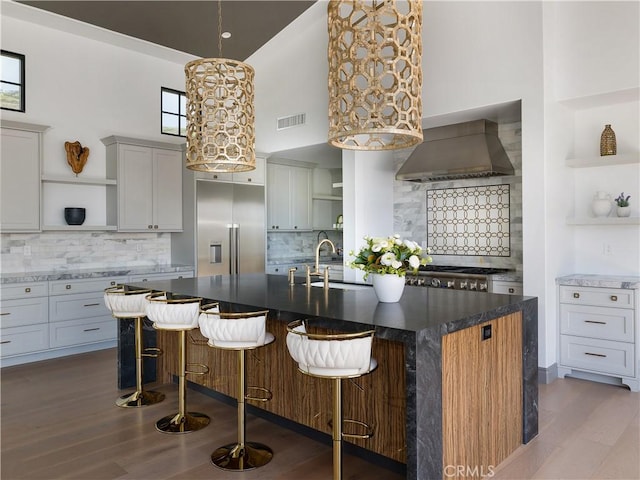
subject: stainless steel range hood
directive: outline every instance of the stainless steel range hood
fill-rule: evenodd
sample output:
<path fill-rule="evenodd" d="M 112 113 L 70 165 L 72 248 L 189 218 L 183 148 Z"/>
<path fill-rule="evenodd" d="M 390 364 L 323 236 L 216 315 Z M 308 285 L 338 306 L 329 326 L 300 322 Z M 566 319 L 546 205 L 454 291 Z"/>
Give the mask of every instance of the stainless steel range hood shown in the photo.
<path fill-rule="evenodd" d="M 424 142 L 418 145 L 396 174 L 396 179 L 401 180 L 421 182 L 494 176 L 499 175 L 514 175 L 514 169 L 498 137 L 498 124 L 488 120 L 478 120 L 439 127 L 424 130 Z"/>

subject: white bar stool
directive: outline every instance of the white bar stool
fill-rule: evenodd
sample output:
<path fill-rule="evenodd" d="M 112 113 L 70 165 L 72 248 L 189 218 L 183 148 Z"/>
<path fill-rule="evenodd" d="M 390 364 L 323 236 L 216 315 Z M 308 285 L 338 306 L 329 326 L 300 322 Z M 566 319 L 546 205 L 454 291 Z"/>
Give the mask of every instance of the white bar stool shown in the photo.
<path fill-rule="evenodd" d="M 342 479 L 342 438 L 354 438 L 367 439 L 373 435 L 373 429 L 363 422 L 342 418 L 342 379 L 359 377 L 373 371 L 377 366 L 376 360 L 371 357 L 371 352 L 374 330 L 355 333 L 331 334 L 321 334 L 307 333 L 304 321 L 298 320 L 287 325 L 288 334 L 286 339 L 287 347 L 291 356 L 298 364 L 298 369 L 301 373 L 315 377 L 333 379 L 332 433 L 333 455 L 333 479 L 338 480 Z M 366 434 L 343 433 L 343 423 L 355 424 L 365 429 Z"/>
<path fill-rule="evenodd" d="M 260 443 L 245 441 L 246 431 L 245 419 L 246 411 L 245 400 L 269 401 L 273 396 L 267 388 L 246 386 L 246 366 L 245 361 L 246 351 L 266 346 L 274 341 L 274 336 L 266 330 L 266 322 L 268 310 L 261 311 L 234 313 L 223 313 L 205 306 L 201 311 L 199 319 L 200 333 L 208 339 L 209 347 L 227 350 L 233 350 L 238 352 L 237 407 L 237 442 L 217 448 L 211 455 L 211 460 L 214 465 L 224 470 L 239 471 L 245 471 L 263 466 L 270 462 L 273 456 L 273 452 L 270 447 Z M 262 392 L 265 396 L 252 396 L 246 393 L 247 390 L 256 390 Z"/>
<path fill-rule="evenodd" d="M 136 368 L 136 390 L 132 393 L 126 394 L 118 398 L 115 403 L 120 407 L 138 407 L 160 403 L 165 397 L 164 393 L 153 391 L 144 391 L 143 386 L 143 357 L 157 358 L 162 352 L 159 348 L 151 348 L 143 349 L 143 333 L 142 328 L 143 320 L 146 315 L 146 302 L 145 297 L 152 291 L 145 289 L 132 289 L 122 285 L 117 285 L 104 290 L 104 303 L 111 312 L 114 318 L 121 319 L 134 319 L 134 325 L 135 331 L 134 336 Z"/>
<path fill-rule="evenodd" d="M 159 330 L 177 331 L 179 335 L 178 346 L 178 357 L 179 363 L 178 367 L 179 383 L 178 387 L 179 403 L 179 409 L 178 413 L 166 416 L 156 422 L 156 429 L 163 433 L 187 433 L 199 430 L 207 426 L 211 419 L 203 413 L 186 411 L 186 374 L 205 375 L 209 370 L 206 365 L 197 364 L 203 368 L 202 372 L 191 371 L 187 370 L 186 356 L 186 331 L 197 329 L 201 298 L 188 297 L 168 294 L 164 292 L 156 292 L 146 296 L 147 304 L 146 310 L 148 318 L 154 322 L 153 327 Z"/>

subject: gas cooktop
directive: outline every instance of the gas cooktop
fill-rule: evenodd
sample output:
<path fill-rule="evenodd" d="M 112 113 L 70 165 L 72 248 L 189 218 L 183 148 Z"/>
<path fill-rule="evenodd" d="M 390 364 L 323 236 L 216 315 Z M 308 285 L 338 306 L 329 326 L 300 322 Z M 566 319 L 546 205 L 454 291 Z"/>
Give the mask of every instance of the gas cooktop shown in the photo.
<path fill-rule="evenodd" d="M 497 268 L 470 267 L 460 266 L 432 265 L 427 265 L 419 267 L 419 272 L 448 273 L 482 275 L 486 275 L 509 272 L 509 269 Z"/>

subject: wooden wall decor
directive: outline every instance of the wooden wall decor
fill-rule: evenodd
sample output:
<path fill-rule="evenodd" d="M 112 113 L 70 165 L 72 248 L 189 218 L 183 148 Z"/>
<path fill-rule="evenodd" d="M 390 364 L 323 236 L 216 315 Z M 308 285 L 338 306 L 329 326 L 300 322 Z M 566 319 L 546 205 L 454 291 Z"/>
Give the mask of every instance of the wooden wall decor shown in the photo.
<path fill-rule="evenodd" d="M 88 159 L 89 154 L 90 150 L 88 147 L 83 147 L 79 141 L 71 142 L 66 141 L 65 144 L 65 148 L 67 156 L 67 161 L 71 168 L 73 172 L 77 175 L 81 173 Z"/>

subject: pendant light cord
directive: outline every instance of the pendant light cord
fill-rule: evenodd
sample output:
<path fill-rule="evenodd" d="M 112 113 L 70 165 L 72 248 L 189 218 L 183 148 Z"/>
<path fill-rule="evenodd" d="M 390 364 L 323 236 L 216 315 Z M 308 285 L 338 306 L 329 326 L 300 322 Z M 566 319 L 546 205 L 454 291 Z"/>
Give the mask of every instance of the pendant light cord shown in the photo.
<path fill-rule="evenodd" d="M 218 57 L 222 59 L 222 0 L 218 0 Z"/>

